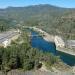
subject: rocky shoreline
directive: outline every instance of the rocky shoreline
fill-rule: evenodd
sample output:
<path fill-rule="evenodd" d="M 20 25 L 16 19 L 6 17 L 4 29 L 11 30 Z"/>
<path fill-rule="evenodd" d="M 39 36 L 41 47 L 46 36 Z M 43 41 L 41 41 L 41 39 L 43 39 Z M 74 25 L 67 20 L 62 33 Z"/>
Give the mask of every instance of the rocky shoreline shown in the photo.
<path fill-rule="evenodd" d="M 55 37 L 56 36 L 51 35 L 39 28 L 34 27 L 30 27 L 30 29 L 34 29 L 33 30 L 38 32 L 43 35 L 43 37 L 42 35 L 43 39 L 49 42 L 51 42 L 55 43 L 55 39 L 54 41 Z M 66 46 L 62 47 L 57 46 L 57 45 L 56 43 L 56 50 L 69 54 L 75 56 L 75 51 L 74 51 L 70 49 L 64 47 Z"/>

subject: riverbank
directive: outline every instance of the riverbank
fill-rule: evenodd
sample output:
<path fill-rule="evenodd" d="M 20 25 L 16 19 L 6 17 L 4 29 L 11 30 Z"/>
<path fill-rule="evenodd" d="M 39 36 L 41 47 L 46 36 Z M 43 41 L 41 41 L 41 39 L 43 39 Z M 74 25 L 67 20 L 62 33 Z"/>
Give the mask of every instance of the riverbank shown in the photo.
<path fill-rule="evenodd" d="M 30 27 L 30 29 L 32 29 L 37 32 L 39 32 L 39 34 L 41 34 L 44 40 L 48 41 L 49 42 L 54 42 L 54 40 L 55 36 L 51 35 L 39 28 L 34 27 Z"/>
<path fill-rule="evenodd" d="M 32 39 L 31 39 L 31 45 L 33 48 L 38 48 L 40 50 L 52 53 L 55 55 L 59 56 L 60 58 L 61 59 L 63 64 L 61 64 L 59 65 L 59 63 L 57 63 L 56 67 L 54 66 L 52 69 L 50 68 L 50 69 L 52 72 L 58 72 L 60 69 L 62 71 L 65 72 L 67 69 L 65 68 L 67 65 L 70 65 L 70 67 L 73 66 L 75 64 L 75 61 L 74 60 L 75 60 L 75 57 L 67 54 L 67 53 L 59 52 L 59 51 L 56 51 L 56 47 L 55 46 L 54 43 L 45 41 L 42 37 L 39 37 L 40 36 L 32 37 Z M 34 36 L 34 35 L 39 35 L 39 33 L 37 31 L 31 30 L 31 35 Z M 42 67 L 39 69 L 43 71 L 49 71 L 47 70 L 48 68 L 47 69 L 45 65 L 42 65 Z M 64 64 L 66 64 L 65 66 Z M 57 65 L 59 66 L 57 67 Z M 59 70 L 57 71 L 57 69 Z M 73 60 L 71 61 L 71 60 Z M 62 66 L 64 66 L 62 67 Z M 74 57 L 74 58 L 73 57 Z M 59 69 L 58 68 L 59 68 Z M 72 69 L 71 69 L 72 70 Z M 64 71 L 63 70 L 64 70 Z"/>
<path fill-rule="evenodd" d="M 67 53 L 67 54 L 75 56 L 75 51 L 68 48 L 64 48 L 56 47 L 56 51 L 57 50 L 61 52 Z"/>
<path fill-rule="evenodd" d="M 49 42 L 51 42 L 55 43 L 55 39 L 54 41 L 55 37 L 56 36 L 51 35 L 39 28 L 34 27 L 30 27 L 30 29 L 32 29 L 37 32 L 39 32 L 39 34 L 42 34 L 43 39 Z M 71 49 L 67 48 L 64 47 L 66 46 L 62 47 L 57 46 L 57 43 L 56 45 L 56 50 L 69 54 L 75 56 L 75 51 Z M 60 37 L 59 36 L 59 38 L 60 38 Z M 59 40 L 58 41 L 59 43 Z M 61 43 L 62 43 L 62 42 L 61 41 Z M 65 43 L 65 42 L 64 41 L 64 43 Z"/>

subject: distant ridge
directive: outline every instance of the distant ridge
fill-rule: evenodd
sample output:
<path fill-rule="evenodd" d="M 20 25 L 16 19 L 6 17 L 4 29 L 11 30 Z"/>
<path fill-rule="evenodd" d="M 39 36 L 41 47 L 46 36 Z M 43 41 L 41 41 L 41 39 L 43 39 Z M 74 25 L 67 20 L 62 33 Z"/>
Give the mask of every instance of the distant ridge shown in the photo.
<path fill-rule="evenodd" d="M 38 5 L 35 5 L 23 7 L 9 7 L 4 9 L 0 9 L 0 18 L 8 19 L 12 19 L 16 21 L 18 23 L 22 25 L 31 26 L 37 26 L 42 28 L 46 31 L 52 34 L 57 34 L 57 32 L 60 33 L 60 32 L 64 33 L 68 34 L 67 33 L 73 34 L 71 33 L 75 33 L 75 28 L 74 26 L 75 22 L 74 24 L 75 20 L 75 8 L 64 8 L 51 5 L 47 4 L 42 4 Z M 70 37 L 70 35 L 67 35 L 67 37 Z M 74 36 L 71 37 L 74 39 Z M 64 34 L 62 35 L 65 36 Z"/>
<path fill-rule="evenodd" d="M 66 10 L 64 8 L 56 7 L 56 6 L 48 5 L 48 4 L 32 5 L 32 6 L 26 6 L 26 7 L 9 7 L 4 9 L 0 9 L 0 16 L 7 17 L 7 18 L 10 18 L 10 17 L 12 18 L 18 20 L 18 19 L 21 19 L 23 17 L 24 20 L 24 16 L 30 17 L 28 16 L 37 15 L 37 14 L 43 14 L 43 13 L 48 14 L 48 12 L 51 12 L 52 13 L 52 12 L 55 12 L 55 13 L 58 12 L 59 13 L 59 12 L 62 12 L 63 10 Z M 17 16 L 20 18 L 17 18 Z M 22 13 L 23 15 L 21 15 Z M 13 17 L 12 15 L 14 15 Z M 15 15 L 15 14 L 17 14 Z M 16 15 L 18 15 L 16 16 Z M 16 18 L 17 18 L 17 19 Z"/>

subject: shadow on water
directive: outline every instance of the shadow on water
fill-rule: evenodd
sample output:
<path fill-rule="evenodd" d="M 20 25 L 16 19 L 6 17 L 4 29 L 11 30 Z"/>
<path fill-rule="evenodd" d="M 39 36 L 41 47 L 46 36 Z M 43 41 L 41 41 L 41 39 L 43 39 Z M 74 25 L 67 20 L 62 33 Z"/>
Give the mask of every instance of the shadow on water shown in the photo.
<path fill-rule="evenodd" d="M 46 41 L 41 37 L 34 36 L 36 37 L 32 37 L 31 42 L 32 47 L 42 49 L 40 50 L 51 52 L 54 54 L 56 53 L 56 49 L 55 51 L 56 47 L 55 49 L 55 44 L 51 42 L 51 43 Z M 36 35 L 37 33 L 36 32 L 32 32 L 32 35 Z"/>
<path fill-rule="evenodd" d="M 75 56 L 71 55 L 61 52 L 58 51 L 56 52 L 58 56 L 59 55 L 62 60 L 62 61 L 71 66 L 74 66 L 75 64 Z"/>

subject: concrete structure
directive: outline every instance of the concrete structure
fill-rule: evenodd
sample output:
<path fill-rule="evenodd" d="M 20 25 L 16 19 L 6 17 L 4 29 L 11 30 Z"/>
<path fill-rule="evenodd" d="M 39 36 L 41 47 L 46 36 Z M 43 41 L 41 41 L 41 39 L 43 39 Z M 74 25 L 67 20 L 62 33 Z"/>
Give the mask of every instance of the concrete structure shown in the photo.
<path fill-rule="evenodd" d="M 73 68 L 73 73 L 75 73 L 75 66 L 71 67 Z"/>
<path fill-rule="evenodd" d="M 14 40 L 18 38 L 20 34 L 20 31 L 18 30 L 13 30 L 5 32 L 4 32 L 0 34 L 0 46 L 6 47 L 10 44 L 12 40 Z"/>
<path fill-rule="evenodd" d="M 65 43 L 63 39 L 59 36 L 55 36 L 55 39 L 54 40 L 57 47 L 61 47 L 61 48 L 65 47 Z"/>
<path fill-rule="evenodd" d="M 67 40 L 67 43 L 66 43 L 69 48 L 75 48 L 75 40 Z"/>

